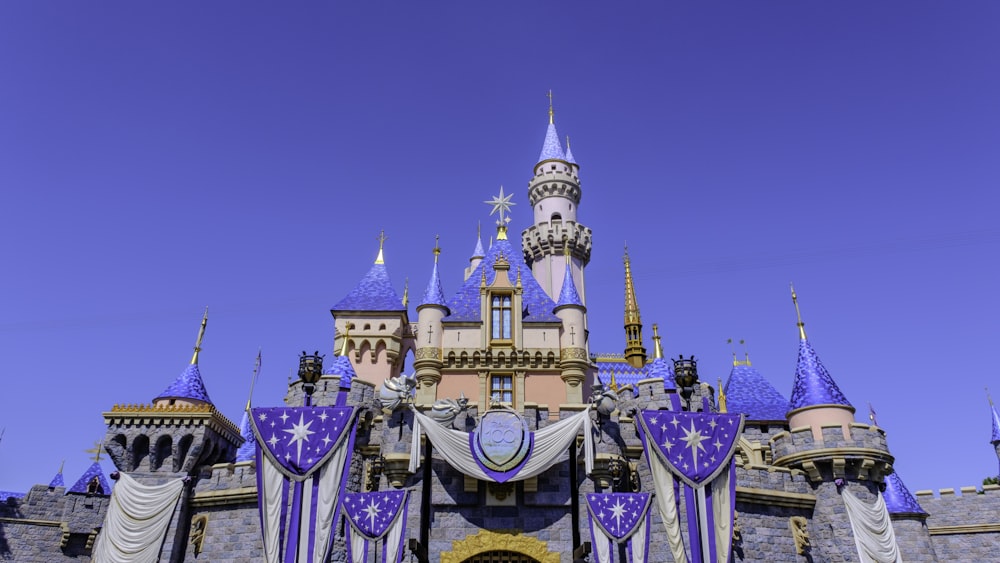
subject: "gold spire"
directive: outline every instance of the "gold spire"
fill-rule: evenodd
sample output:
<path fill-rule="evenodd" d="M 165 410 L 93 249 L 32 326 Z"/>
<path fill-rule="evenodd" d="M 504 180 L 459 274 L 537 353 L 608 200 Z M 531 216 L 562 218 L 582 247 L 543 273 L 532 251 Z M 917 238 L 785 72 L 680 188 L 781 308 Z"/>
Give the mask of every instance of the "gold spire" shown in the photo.
<path fill-rule="evenodd" d="M 402 298 L 402 303 L 404 307 L 408 307 L 408 278 L 407 276 L 404 280 L 404 290 Z"/>
<path fill-rule="evenodd" d="M 379 242 L 379 249 L 375 264 L 384 264 L 384 260 L 383 251 L 384 243 L 388 237 L 386 237 L 382 229 L 377 239 Z"/>
<path fill-rule="evenodd" d="M 349 332 L 351 328 L 351 323 L 345 323 L 345 330 L 342 345 L 339 354 L 341 356 L 346 356 L 348 353 L 348 348 Z"/>
<path fill-rule="evenodd" d="M 718 407 L 720 413 L 727 413 L 727 397 L 724 391 L 721 378 L 718 378 Z"/>
<path fill-rule="evenodd" d="M 625 274 L 625 324 L 641 324 L 641 320 L 636 298 L 628 251 L 626 243 L 624 256 Z"/>
<path fill-rule="evenodd" d="M 790 283 L 791 293 L 793 303 L 795 307 L 797 318 L 797 325 L 799 329 L 800 339 L 805 341 L 807 338 L 806 333 L 804 328 L 804 324 L 797 301 L 797 295 L 794 289 L 794 285 Z"/>
<path fill-rule="evenodd" d="M 547 96 L 549 100 L 549 110 L 548 108 L 549 122 L 550 124 L 554 124 L 554 119 L 553 96 L 551 88 L 548 92 Z"/>
<path fill-rule="evenodd" d="M 194 352 L 190 364 L 194 365 L 198 363 L 199 352 L 201 351 L 201 346 L 204 334 L 206 329 L 208 316 L 208 307 L 206 307 L 200 327 L 194 350 Z"/>
<path fill-rule="evenodd" d="M 258 377 L 261 365 L 261 350 L 259 347 L 258 354 L 255 360 L 255 364 L 248 399 L 246 405 L 245 410 L 249 411 L 251 404 L 252 397 L 255 384 L 257 377 Z"/>
<path fill-rule="evenodd" d="M 647 358 L 642 336 L 642 324 L 635 292 L 628 251 L 626 243 L 624 256 L 625 274 L 625 298 L 624 327 L 626 334 L 625 360 L 635 368 L 644 367 Z"/>
<path fill-rule="evenodd" d="M 663 359 L 663 351 L 661 343 L 661 338 L 658 333 L 658 324 L 654 323 L 652 326 L 653 330 L 654 350 L 654 359 Z"/>

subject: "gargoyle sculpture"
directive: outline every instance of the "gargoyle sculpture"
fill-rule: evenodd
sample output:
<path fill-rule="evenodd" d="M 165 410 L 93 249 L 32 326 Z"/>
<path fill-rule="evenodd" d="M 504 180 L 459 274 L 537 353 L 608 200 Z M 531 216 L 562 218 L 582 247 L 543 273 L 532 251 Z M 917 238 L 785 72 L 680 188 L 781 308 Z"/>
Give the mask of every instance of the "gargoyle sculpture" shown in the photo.
<path fill-rule="evenodd" d="M 384 410 L 393 411 L 403 404 L 407 403 L 412 396 L 413 391 L 416 386 L 416 382 L 415 378 L 402 375 L 401 376 L 390 378 L 385 380 L 379 392 L 378 402 L 380 407 Z"/>

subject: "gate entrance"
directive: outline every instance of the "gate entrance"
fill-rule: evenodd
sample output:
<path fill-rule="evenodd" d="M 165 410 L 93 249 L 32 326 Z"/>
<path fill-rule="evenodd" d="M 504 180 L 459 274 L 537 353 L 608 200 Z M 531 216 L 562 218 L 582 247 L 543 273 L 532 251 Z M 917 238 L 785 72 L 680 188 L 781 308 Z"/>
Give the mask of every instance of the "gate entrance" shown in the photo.
<path fill-rule="evenodd" d="M 498 551 L 490 551 L 478 554 L 465 560 L 465 563 L 540 563 L 532 557 L 516 552 L 510 551 Z"/>

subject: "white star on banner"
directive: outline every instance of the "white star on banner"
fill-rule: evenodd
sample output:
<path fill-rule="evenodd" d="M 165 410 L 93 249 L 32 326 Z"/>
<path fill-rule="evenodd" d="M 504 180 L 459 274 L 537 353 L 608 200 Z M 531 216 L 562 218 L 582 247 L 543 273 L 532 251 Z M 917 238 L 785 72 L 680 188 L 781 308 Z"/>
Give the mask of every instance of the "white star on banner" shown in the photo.
<path fill-rule="evenodd" d="M 370 525 L 374 528 L 375 519 L 381 512 L 378 507 L 378 504 L 373 498 L 371 502 L 365 509 L 364 512 L 367 513 L 368 517 L 370 521 Z"/>
<path fill-rule="evenodd" d="M 298 424 L 293 424 L 292 429 L 284 429 L 284 432 L 291 434 L 289 444 L 297 445 L 297 464 L 301 458 L 302 446 L 304 442 L 309 440 L 308 436 L 316 432 L 309 430 L 309 428 L 313 422 L 304 423 L 304 413 L 300 413 L 300 420 Z"/>
<path fill-rule="evenodd" d="M 288 417 L 287 413 L 283 411 L 283 414 L 278 418 L 281 418 L 282 422 L 285 423 L 289 417 Z"/>

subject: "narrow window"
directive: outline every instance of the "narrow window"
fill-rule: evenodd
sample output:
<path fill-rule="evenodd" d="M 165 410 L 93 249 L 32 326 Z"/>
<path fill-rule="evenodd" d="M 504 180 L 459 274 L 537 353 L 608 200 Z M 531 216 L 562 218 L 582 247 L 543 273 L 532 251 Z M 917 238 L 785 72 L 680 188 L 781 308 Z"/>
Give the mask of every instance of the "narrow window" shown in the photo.
<path fill-rule="evenodd" d="M 513 375 L 491 375 L 491 381 L 490 392 L 492 401 L 510 405 L 513 403 Z"/>
<path fill-rule="evenodd" d="M 493 339 L 511 340 L 512 313 L 512 305 L 511 296 L 507 295 L 494 295 L 491 300 L 491 318 L 492 330 L 491 334 Z"/>

